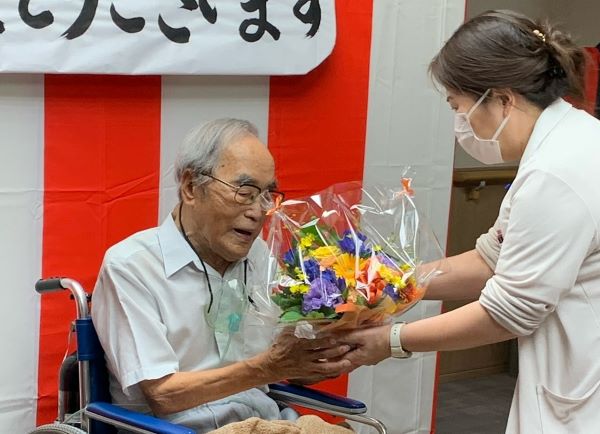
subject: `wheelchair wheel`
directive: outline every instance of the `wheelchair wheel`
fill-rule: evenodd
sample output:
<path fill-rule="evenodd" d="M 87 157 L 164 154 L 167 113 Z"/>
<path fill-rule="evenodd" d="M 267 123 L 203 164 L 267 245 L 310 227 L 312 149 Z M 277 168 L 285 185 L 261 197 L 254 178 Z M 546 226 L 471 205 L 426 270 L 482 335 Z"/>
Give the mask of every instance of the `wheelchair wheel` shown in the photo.
<path fill-rule="evenodd" d="M 87 434 L 86 432 L 76 427 L 70 425 L 62 424 L 48 424 L 37 427 L 34 431 L 32 431 L 28 434 Z"/>

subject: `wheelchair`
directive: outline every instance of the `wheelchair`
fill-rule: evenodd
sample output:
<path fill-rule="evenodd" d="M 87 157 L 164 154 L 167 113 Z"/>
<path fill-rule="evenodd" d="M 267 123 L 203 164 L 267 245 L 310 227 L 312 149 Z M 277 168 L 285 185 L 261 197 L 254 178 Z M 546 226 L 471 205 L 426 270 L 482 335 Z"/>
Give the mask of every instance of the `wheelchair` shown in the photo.
<path fill-rule="evenodd" d="M 40 279 L 35 286 L 36 291 L 41 294 L 66 290 L 70 290 L 77 307 L 76 319 L 71 326 L 77 337 L 77 350 L 62 362 L 59 373 L 58 414 L 56 422 L 38 427 L 29 434 L 116 434 L 119 429 L 129 433 L 152 434 L 196 434 L 191 428 L 171 423 L 149 415 L 128 410 L 111 403 L 108 385 L 108 374 L 104 358 L 104 354 L 91 320 L 89 309 L 91 298 L 77 281 L 69 278 Z M 362 402 L 301 386 L 281 382 L 269 385 L 269 395 L 276 401 L 322 412 L 370 426 L 381 434 L 387 434 L 386 426 L 378 420 L 366 415 L 367 408 Z"/>

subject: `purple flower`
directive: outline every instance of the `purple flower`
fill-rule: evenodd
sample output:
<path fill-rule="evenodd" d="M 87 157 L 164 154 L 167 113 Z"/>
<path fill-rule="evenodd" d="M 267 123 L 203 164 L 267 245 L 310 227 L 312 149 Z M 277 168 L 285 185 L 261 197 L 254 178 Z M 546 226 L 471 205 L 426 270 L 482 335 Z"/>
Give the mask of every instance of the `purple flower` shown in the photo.
<path fill-rule="evenodd" d="M 395 270 L 399 269 L 395 262 L 384 253 L 379 253 L 377 256 L 378 261 L 382 264 Z"/>
<path fill-rule="evenodd" d="M 316 260 L 312 259 L 309 259 L 304 261 L 304 270 L 309 281 L 312 281 L 317 278 L 320 277 L 320 268 L 319 264 Z"/>
<path fill-rule="evenodd" d="M 366 239 L 367 239 L 365 235 L 359 232 L 354 232 L 355 236 L 350 230 L 346 230 L 343 235 L 338 244 L 340 248 L 343 252 L 355 255 L 356 249 L 356 245 L 359 244 L 359 256 L 368 256 L 371 251 L 365 244 Z"/>
<path fill-rule="evenodd" d="M 316 311 L 323 307 L 333 308 L 334 307 L 342 302 L 341 292 L 335 284 L 325 279 L 317 278 L 312 281 L 311 284 L 310 290 L 304 295 L 302 308 L 304 315 L 312 311 Z"/>

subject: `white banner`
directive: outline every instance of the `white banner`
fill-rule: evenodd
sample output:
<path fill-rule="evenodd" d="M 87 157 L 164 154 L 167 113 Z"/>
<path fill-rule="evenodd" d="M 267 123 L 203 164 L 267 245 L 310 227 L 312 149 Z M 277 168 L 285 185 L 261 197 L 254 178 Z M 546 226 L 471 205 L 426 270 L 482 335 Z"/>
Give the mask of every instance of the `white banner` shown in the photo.
<path fill-rule="evenodd" d="M 336 29 L 334 0 L 52 0 L 14 0 L 0 2 L 0 72 L 143 74 L 273 75 L 304 74 L 319 65 L 331 52 L 334 46 Z"/>

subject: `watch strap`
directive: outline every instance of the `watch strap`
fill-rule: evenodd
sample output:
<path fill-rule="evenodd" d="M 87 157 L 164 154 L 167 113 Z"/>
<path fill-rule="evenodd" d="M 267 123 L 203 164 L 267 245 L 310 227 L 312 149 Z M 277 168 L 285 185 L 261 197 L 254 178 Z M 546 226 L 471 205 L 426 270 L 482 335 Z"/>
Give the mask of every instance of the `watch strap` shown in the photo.
<path fill-rule="evenodd" d="M 412 352 L 404 350 L 401 343 L 401 333 L 402 327 L 407 323 L 403 322 L 393 324 L 390 330 L 390 343 L 391 357 L 396 358 L 408 358 L 412 356 Z"/>

